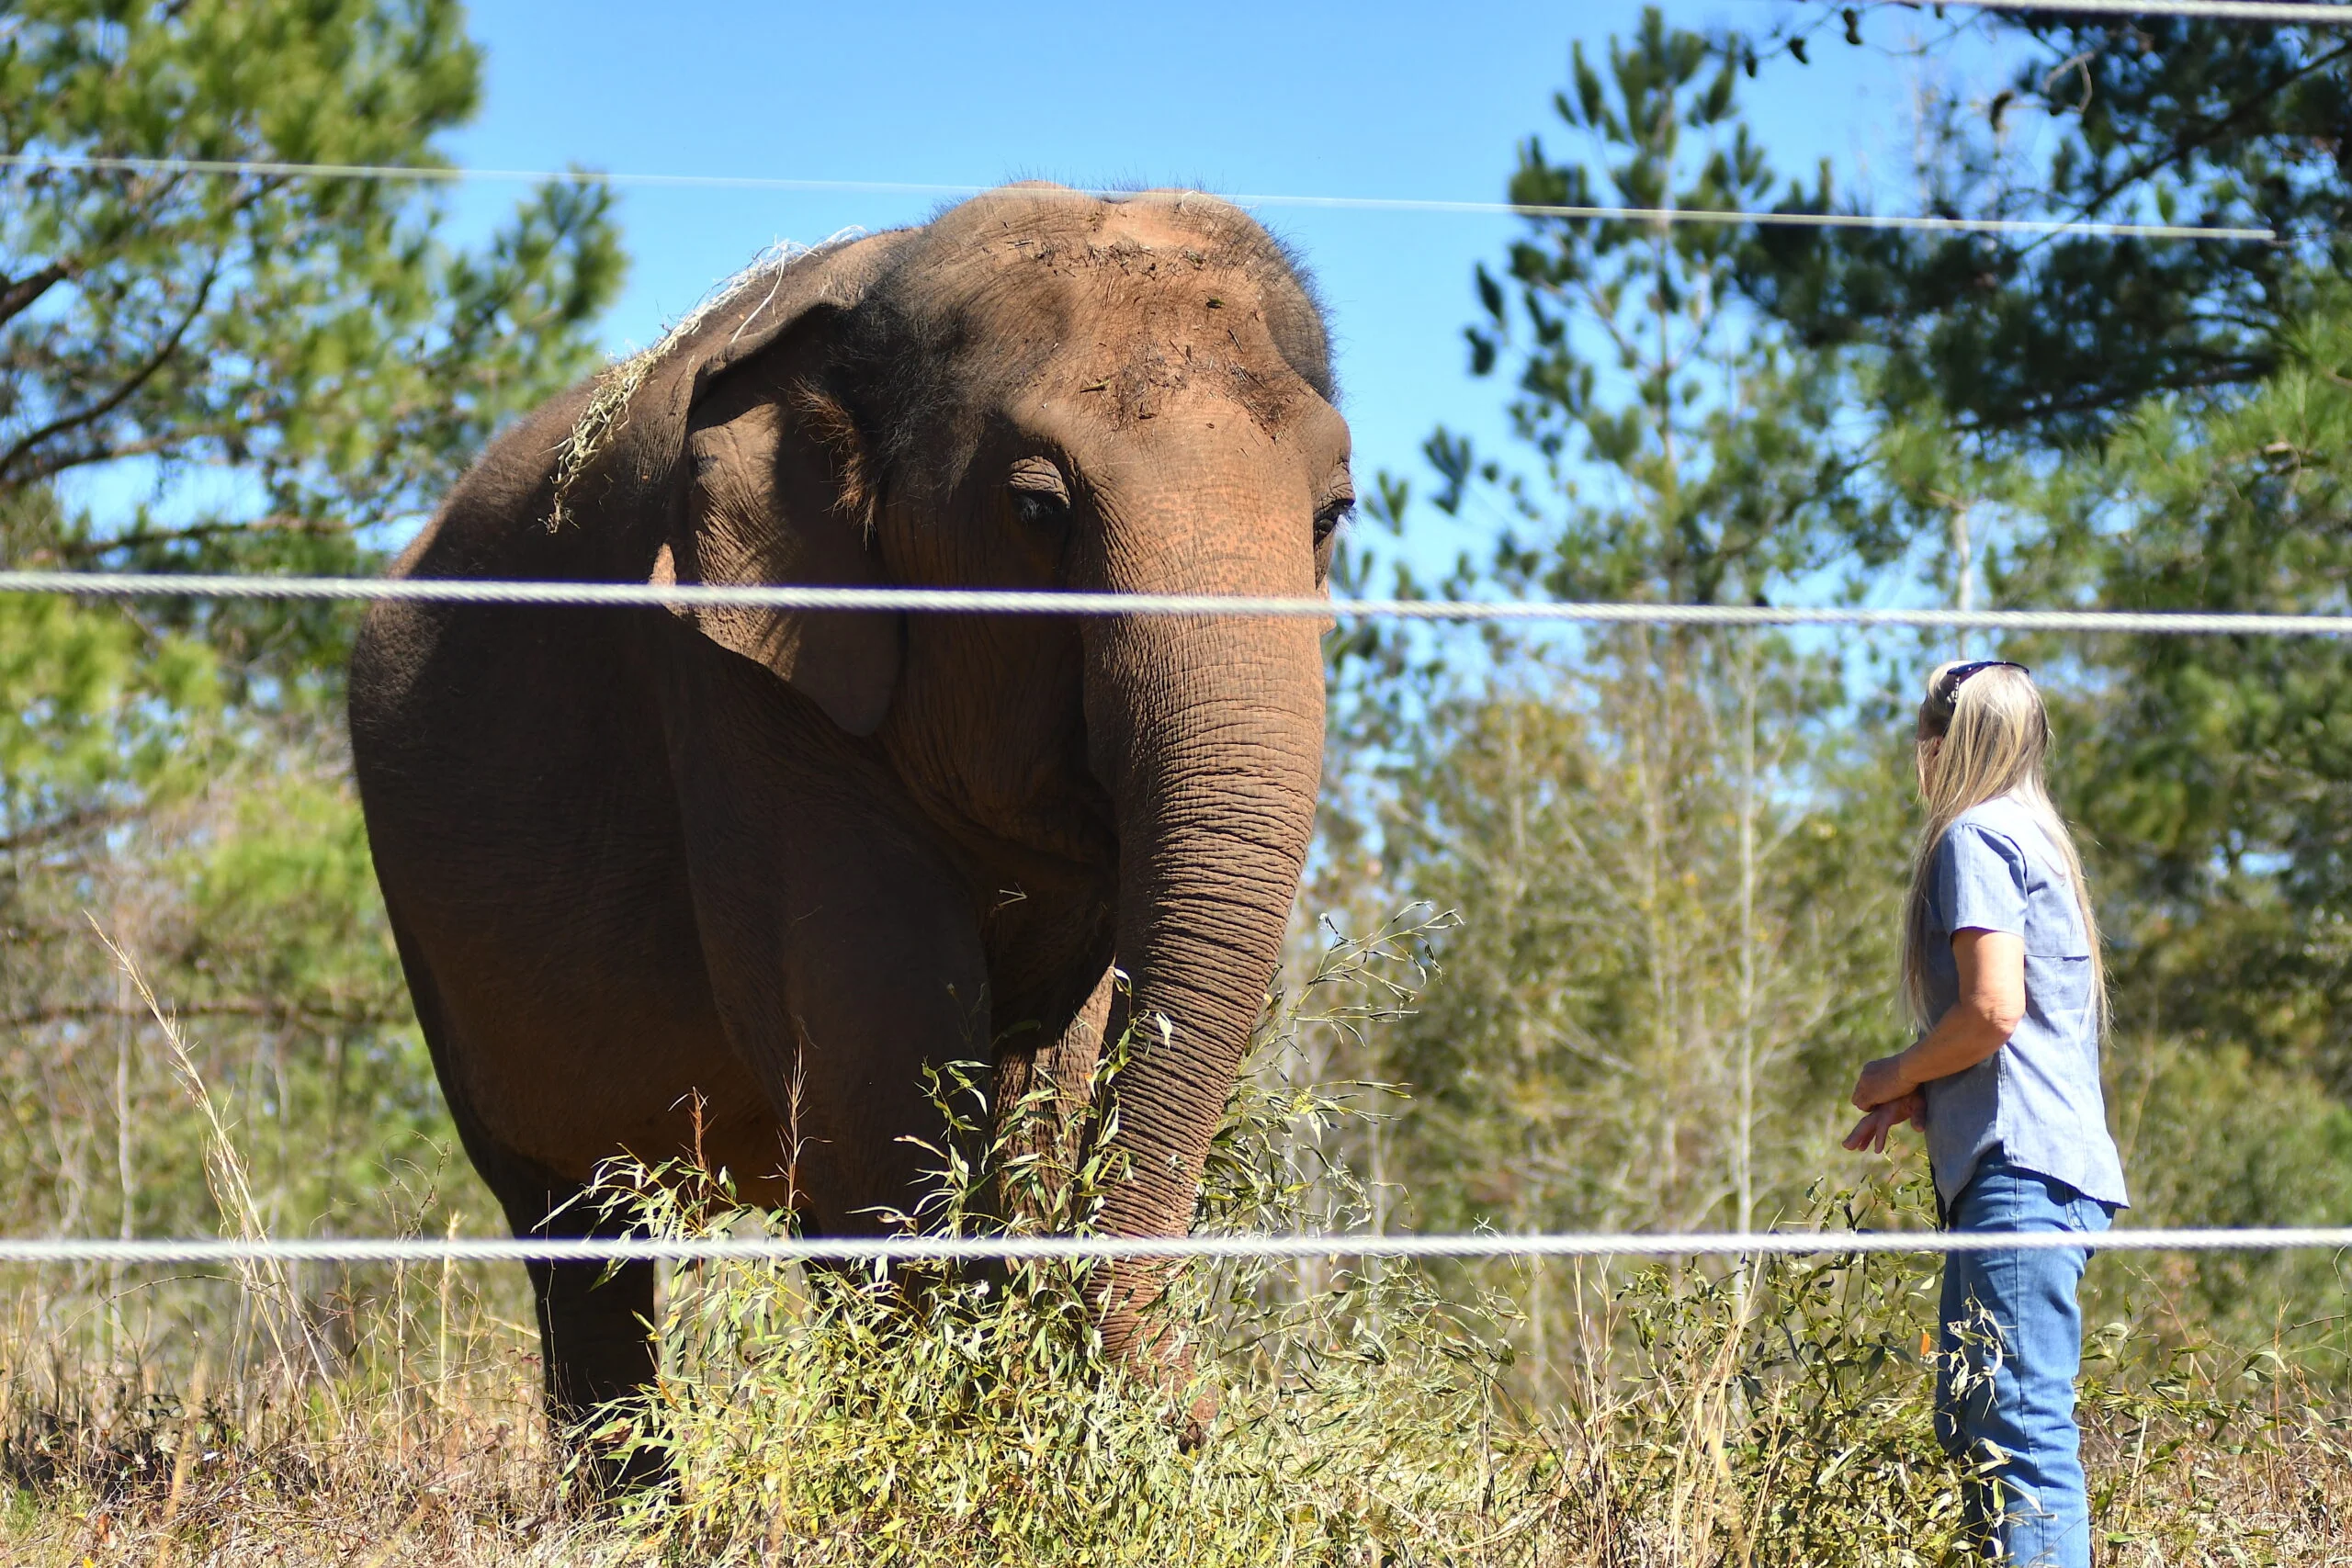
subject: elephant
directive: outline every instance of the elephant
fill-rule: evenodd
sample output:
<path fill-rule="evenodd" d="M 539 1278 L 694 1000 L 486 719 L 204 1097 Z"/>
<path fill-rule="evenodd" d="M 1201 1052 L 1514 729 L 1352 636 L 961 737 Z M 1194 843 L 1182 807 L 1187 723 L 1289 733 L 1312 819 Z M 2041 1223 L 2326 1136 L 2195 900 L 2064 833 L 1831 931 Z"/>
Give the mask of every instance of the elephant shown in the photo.
<path fill-rule="evenodd" d="M 615 1223 L 581 1200 L 605 1160 L 697 1155 L 816 1235 L 873 1235 L 913 1204 L 944 1128 L 923 1069 L 984 1060 L 999 1107 L 1044 1087 L 1074 1123 L 1107 1035 L 1147 1020 L 1114 1075 L 1114 1181 L 1098 1217 L 1108 1235 L 1159 1237 L 1189 1229 L 1209 1145 L 1272 977 L 1308 848 L 1323 761 L 1325 617 L 1096 615 L 384 602 L 365 616 L 347 680 L 355 774 L 399 960 L 462 1145 L 518 1235 L 592 1235 Z M 1325 594 L 1337 528 L 1354 500 L 1322 308 L 1293 254 L 1237 206 L 1178 189 L 1106 197 L 1027 183 L 991 189 L 913 227 L 841 241 L 755 268 L 653 348 L 538 408 L 490 444 L 390 570 L 400 578 L 978 588 L 1310 597 Z M 567 1432 L 654 1375 L 652 1266 L 531 1263 L 549 1416 Z M 1136 1365 L 1154 1364 L 1145 1314 L 1165 1266 L 1117 1263 L 1099 1303 L 1104 1342 Z"/>

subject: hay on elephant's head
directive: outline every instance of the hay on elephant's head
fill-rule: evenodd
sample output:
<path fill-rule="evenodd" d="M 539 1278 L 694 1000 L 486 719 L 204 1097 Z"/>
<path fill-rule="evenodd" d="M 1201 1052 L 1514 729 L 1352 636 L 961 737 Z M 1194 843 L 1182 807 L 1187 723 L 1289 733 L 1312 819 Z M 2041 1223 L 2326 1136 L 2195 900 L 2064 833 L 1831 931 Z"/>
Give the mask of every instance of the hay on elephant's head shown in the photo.
<path fill-rule="evenodd" d="M 719 311 L 742 303 L 754 290 L 772 298 L 786 269 L 805 259 L 864 237 L 865 230 L 853 228 L 839 231 L 812 246 L 780 239 L 763 251 L 747 266 L 713 288 L 695 306 L 671 324 L 652 345 L 612 363 L 598 376 L 593 393 L 558 449 L 548 531 L 560 531 L 567 519 L 566 502 L 572 488 L 605 448 L 612 436 L 626 426 L 631 400 L 653 366 Z M 746 324 L 760 313 L 756 307 L 742 313 Z"/>

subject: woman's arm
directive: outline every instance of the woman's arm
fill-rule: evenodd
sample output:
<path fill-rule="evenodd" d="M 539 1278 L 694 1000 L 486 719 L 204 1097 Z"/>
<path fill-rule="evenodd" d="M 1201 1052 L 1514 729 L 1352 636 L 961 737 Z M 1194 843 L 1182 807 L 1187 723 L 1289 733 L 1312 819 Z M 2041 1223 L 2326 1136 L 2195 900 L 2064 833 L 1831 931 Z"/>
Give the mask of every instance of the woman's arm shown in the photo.
<path fill-rule="evenodd" d="M 1871 1061 L 1862 1070 L 1851 1100 L 1863 1111 L 1903 1098 L 1924 1083 L 1962 1071 L 1992 1056 L 2008 1039 L 2023 1017 L 2026 1005 L 2023 938 L 2007 931 L 1967 929 L 1955 931 L 1951 938 L 1959 981 L 1958 999 L 1926 1036 L 1903 1053 Z"/>

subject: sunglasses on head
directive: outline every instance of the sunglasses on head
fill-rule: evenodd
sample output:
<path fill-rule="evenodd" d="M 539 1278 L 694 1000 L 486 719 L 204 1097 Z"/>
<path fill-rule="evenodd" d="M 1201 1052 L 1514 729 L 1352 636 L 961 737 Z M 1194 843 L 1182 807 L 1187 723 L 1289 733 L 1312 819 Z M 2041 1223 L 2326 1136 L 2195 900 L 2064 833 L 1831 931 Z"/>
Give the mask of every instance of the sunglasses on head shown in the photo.
<path fill-rule="evenodd" d="M 2031 672 L 2029 667 L 2009 660 L 1987 660 L 1958 664 L 1947 672 L 1939 685 L 1937 695 L 1939 702 L 1948 705 L 1954 701 L 1959 687 L 1974 675 L 1985 670 L 1995 668 L 2010 668 L 2019 670 L 2030 678 Z"/>

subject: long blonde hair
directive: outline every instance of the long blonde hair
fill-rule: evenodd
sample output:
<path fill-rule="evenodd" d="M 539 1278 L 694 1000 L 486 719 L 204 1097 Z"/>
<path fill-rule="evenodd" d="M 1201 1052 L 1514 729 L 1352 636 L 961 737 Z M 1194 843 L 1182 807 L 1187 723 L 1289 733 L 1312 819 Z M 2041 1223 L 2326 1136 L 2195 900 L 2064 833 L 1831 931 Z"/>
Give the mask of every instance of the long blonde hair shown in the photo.
<path fill-rule="evenodd" d="M 2051 733 L 2046 710 L 2028 671 L 2014 663 L 1986 660 L 1946 662 L 1930 672 L 1917 718 L 1919 783 L 1928 816 L 1914 853 L 1902 958 L 1902 985 L 1905 1001 L 1920 1028 L 1933 1028 L 1926 988 L 1926 961 L 1932 936 L 1931 894 L 1938 847 L 1957 818 L 1974 806 L 2006 795 L 2032 816 L 2066 871 L 2086 939 L 2098 1026 L 2103 1033 L 2109 1016 L 2100 935 L 2081 861 L 2071 834 L 2051 801 L 2044 774 Z M 1931 766 L 1924 752 L 1928 741 L 1942 742 Z"/>

